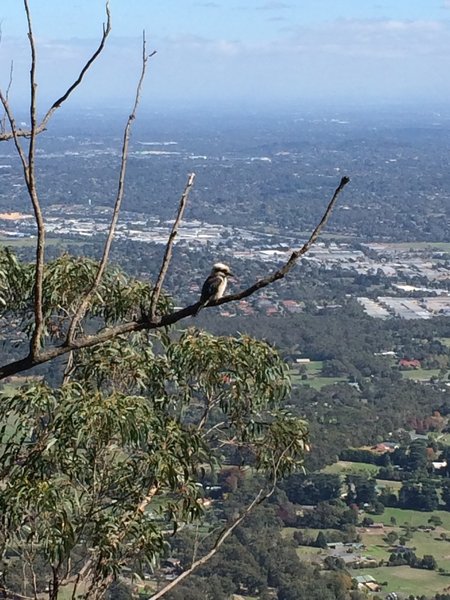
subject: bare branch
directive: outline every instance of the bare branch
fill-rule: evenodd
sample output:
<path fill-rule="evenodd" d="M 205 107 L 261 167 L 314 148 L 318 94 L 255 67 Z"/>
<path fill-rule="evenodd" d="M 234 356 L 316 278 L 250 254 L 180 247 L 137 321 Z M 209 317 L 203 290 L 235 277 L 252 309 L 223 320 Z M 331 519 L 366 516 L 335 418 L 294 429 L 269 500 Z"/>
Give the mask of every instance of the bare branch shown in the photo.
<path fill-rule="evenodd" d="M 63 381 L 63 385 L 67 383 L 70 379 L 71 375 L 73 374 L 74 368 L 74 358 L 73 351 L 70 351 L 68 357 L 65 369 L 64 368 Z"/>
<path fill-rule="evenodd" d="M 154 330 L 172 325 L 188 317 L 196 314 L 199 303 L 194 304 L 160 317 L 151 320 L 144 318 L 134 321 L 122 323 L 112 327 L 108 327 L 93 335 L 85 335 L 69 341 L 64 342 L 61 346 L 57 346 L 44 351 L 37 356 L 28 356 L 0 367 L 0 380 L 11 375 L 27 370 L 37 365 L 45 363 L 74 350 L 91 347 L 103 343 L 121 335 L 144 330 Z M 344 176 L 336 189 L 319 224 L 315 228 L 308 241 L 298 250 L 294 252 L 286 263 L 278 270 L 272 274 L 256 282 L 248 288 L 236 294 L 226 296 L 210 303 L 207 307 L 220 305 L 242 299 L 251 295 L 257 291 L 284 277 L 294 266 L 299 258 L 307 252 L 317 239 L 328 219 L 339 195 L 350 180 Z"/>
<path fill-rule="evenodd" d="M 220 400 L 217 398 L 215 401 L 213 398 L 209 393 L 206 402 L 205 407 L 201 417 L 197 425 L 197 431 L 201 431 L 205 425 L 212 408 L 218 404 Z"/>
<path fill-rule="evenodd" d="M 149 55 L 146 54 L 146 42 L 144 33 L 142 47 L 142 65 L 140 77 L 137 85 L 134 104 L 131 113 L 128 118 L 123 137 L 123 141 L 121 157 L 121 166 L 119 175 L 118 186 L 112 217 L 102 256 L 96 276 L 92 285 L 80 303 L 73 317 L 68 330 L 66 343 L 70 344 L 74 338 L 78 324 L 83 318 L 88 308 L 90 302 L 101 281 L 103 275 L 106 268 L 112 243 L 114 237 L 119 216 L 124 193 L 124 187 L 128 156 L 129 143 L 132 123 L 136 117 L 136 113 L 140 98 L 142 86 L 145 76 L 148 59 L 156 53 L 154 52 Z"/>
<path fill-rule="evenodd" d="M 138 506 L 136 512 L 138 514 L 144 514 L 146 509 L 158 492 L 160 487 L 156 484 L 149 489 L 147 494 L 146 495 L 142 500 Z"/>
<path fill-rule="evenodd" d="M 45 227 L 36 187 L 35 172 L 35 148 L 36 126 L 36 84 L 35 80 L 36 58 L 35 46 L 29 9 L 28 0 L 23 0 L 28 24 L 28 36 L 31 54 L 30 81 L 31 92 L 30 105 L 31 130 L 29 134 L 30 138 L 27 157 L 21 145 L 14 117 L 11 110 L 8 99 L 0 90 L 0 99 L 8 119 L 17 152 L 21 161 L 27 190 L 32 204 L 38 231 L 36 250 L 35 270 L 34 305 L 35 324 L 30 343 L 30 356 L 36 357 L 40 348 L 40 341 L 44 324 L 42 306 L 43 273 L 44 269 Z"/>
<path fill-rule="evenodd" d="M 95 51 L 87 61 L 81 70 L 77 78 L 61 97 L 55 101 L 44 117 L 40 126 L 45 127 L 52 115 L 68 98 L 71 94 L 81 83 L 86 73 L 97 58 L 101 54 L 111 30 L 111 18 L 109 6 L 109 0 L 106 1 L 105 8 L 107 18 L 106 23 L 103 23 L 103 30 L 101 39 L 99 45 Z"/>
<path fill-rule="evenodd" d="M 339 195 L 350 180 L 349 177 L 344 176 L 341 180 L 333 195 L 321 220 L 314 230 L 306 243 L 298 250 L 293 252 L 287 262 L 278 270 L 272 274 L 259 280 L 254 284 L 245 290 L 236 294 L 226 296 L 214 302 L 209 302 L 208 307 L 242 299 L 251 295 L 256 291 L 265 287 L 276 281 L 285 277 L 292 269 L 302 255 L 306 254 L 317 239 L 321 231 L 327 222 L 330 216 Z"/>
<path fill-rule="evenodd" d="M 84 65 L 77 78 L 69 87 L 63 95 L 54 102 L 43 118 L 39 125 L 36 125 L 35 132 L 36 135 L 44 131 L 54 113 L 69 97 L 72 93 L 81 83 L 86 73 L 101 53 L 104 47 L 111 30 L 111 19 L 109 5 L 109 1 L 107 1 L 105 7 L 107 19 L 103 26 L 102 36 L 99 44 L 97 48 Z M 14 138 L 13 132 L 6 132 L 4 131 L 0 133 L 0 141 L 6 141 Z M 30 130 L 16 129 L 16 137 L 29 137 L 31 133 Z M 29 12 L 27 8 L 27 16 Z"/>
<path fill-rule="evenodd" d="M 13 79 L 14 64 L 12 60 L 10 66 L 10 71 L 8 84 L 5 92 L 5 96 L 6 102 L 9 102 L 9 93 L 12 85 Z M 6 130 L 6 122 L 7 114 L 5 108 L 4 110 L 4 114 L 0 124 L 0 134 L 5 132 Z M 0 30 L 0 44 L 1 42 L 1 28 Z"/>
<path fill-rule="evenodd" d="M 157 279 L 151 300 L 150 311 L 150 318 L 153 320 L 156 314 L 157 305 L 163 284 L 171 259 L 173 246 L 178 230 L 180 223 L 182 219 L 189 194 L 194 182 L 195 177 L 195 173 L 191 173 L 189 177 L 180 200 L 177 216 L 173 225 L 166 247 L 160 272 Z"/>
<path fill-rule="evenodd" d="M 0 101 L 3 107 L 11 129 L 11 136 L 14 141 L 15 146 L 19 157 L 21 161 L 24 174 L 24 178 L 27 185 L 28 185 L 28 164 L 27 160 L 26 155 L 21 145 L 18 134 L 18 131 L 13 113 L 6 95 L 5 96 L 0 88 Z"/>
<path fill-rule="evenodd" d="M 35 148 L 37 120 L 36 113 L 36 94 L 37 90 L 36 77 L 36 51 L 28 0 L 24 0 L 24 4 L 28 26 L 28 36 L 31 54 L 30 81 L 30 119 L 31 129 L 29 138 L 27 176 L 27 188 L 33 207 L 38 232 L 37 237 L 35 267 L 34 310 L 35 322 L 30 344 L 30 352 L 31 356 L 36 356 L 40 349 L 41 340 L 44 324 L 42 300 L 43 292 L 44 264 L 45 240 L 45 225 L 36 186 L 35 169 Z"/>

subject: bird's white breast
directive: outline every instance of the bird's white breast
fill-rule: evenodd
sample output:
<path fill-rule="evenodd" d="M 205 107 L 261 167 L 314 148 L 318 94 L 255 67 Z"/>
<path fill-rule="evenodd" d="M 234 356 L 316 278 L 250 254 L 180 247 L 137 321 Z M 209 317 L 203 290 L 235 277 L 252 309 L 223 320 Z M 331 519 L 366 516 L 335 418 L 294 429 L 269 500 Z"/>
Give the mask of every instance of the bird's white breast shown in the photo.
<path fill-rule="evenodd" d="M 217 291 L 215 295 L 215 299 L 218 299 L 222 297 L 226 289 L 227 285 L 227 277 L 223 276 L 222 275 L 221 280 L 221 281 L 218 286 Z"/>

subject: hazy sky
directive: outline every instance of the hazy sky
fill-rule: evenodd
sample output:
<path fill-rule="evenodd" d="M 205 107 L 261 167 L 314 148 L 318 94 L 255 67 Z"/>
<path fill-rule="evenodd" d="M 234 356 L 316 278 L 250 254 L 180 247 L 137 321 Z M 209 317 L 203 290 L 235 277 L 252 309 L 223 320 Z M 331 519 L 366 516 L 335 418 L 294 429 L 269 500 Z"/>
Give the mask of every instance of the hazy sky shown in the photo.
<path fill-rule="evenodd" d="M 100 100 L 115 104 L 131 99 L 140 64 L 140 39 L 142 28 L 146 30 L 149 48 L 159 51 L 151 62 L 143 100 L 148 107 L 170 104 L 191 106 L 213 104 L 257 106 L 274 106 L 307 102 L 340 102 L 344 100 L 354 103 L 413 101 L 447 102 L 450 98 L 450 0 L 110 0 L 114 31 L 103 56 L 90 74 L 86 85 L 77 93 L 76 100 L 94 104 Z M 41 97 L 50 98 L 58 94 L 71 78 L 96 44 L 104 17 L 104 3 L 99 0 L 30 0 L 39 58 L 38 78 Z M 10 60 L 14 58 L 14 98 L 23 99 L 28 66 L 25 17 L 21 0 L 0 0 L 2 39 L 0 46 L 0 85 L 5 88 L 8 81 Z"/>

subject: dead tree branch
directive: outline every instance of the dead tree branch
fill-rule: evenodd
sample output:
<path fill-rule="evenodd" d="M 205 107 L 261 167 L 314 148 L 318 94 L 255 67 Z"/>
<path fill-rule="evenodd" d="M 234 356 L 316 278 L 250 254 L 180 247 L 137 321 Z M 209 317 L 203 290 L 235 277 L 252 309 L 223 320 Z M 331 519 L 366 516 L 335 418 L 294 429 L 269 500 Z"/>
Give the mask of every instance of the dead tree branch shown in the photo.
<path fill-rule="evenodd" d="M 182 195 L 180 201 L 177 215 L 167 242 L 162 264 L 151 299 L 150 312 L 150 317 L 152 320 L 155 318 L 157 305 L 166 274 L 169 266 L 172 255 L 173 245 L 178 232 L 178 229 L 184 213 L 190 191 L 193 185 L 195 177 L 195 173 L 190 174 Z"/>
<path fill-rule="evenodd" d="M 85 75 L 95 61 L 102 52 L 111 30 L 111 19 L 109 5 L 109 1 L 107 1 L 105 7 L 107 20 L 103 25 L 102 37 L 97 48 L 89 58 L 82 68 L 77 78 L 67 89 L 64 94 L 57 99 L 48 110 L 40 123 L 35 126 L 35 135 L 39 134 L 45 130 L 50 120 L 54 113 L 69 97 L 72 93 L 81 83 Z M 21 129 L 16 129 L 15 135 L 12 131 L 8 132 L 4 131 L 0 132 L 0 141 L 5 141 L 13 139 L 15 137 L 30 137 L 32 131 Z M 29 14 L 28 6 L 26 10 L 28 16 Z"/>
<path fill-rule="evenodd" d="M 114 237 L 119 216 L 124 193 L 124 188 L 128 157 L 128 150 L 132 124 L 136 117 L 136 113 L 140 98 L 148 60 L 156 53 L 154 51 L 149 55 L 146 54 L 146 42 L 144 33 L 142 45 L 142 66 L 139 80 L 136 89 L 134 104 L 131 112 L 128 118 L 124 132 L 121 156 L 121 165 L 115 202 L 111 221 L 102 256 L 96 276 L 90 288 L 80 303 L 73 317 L 69 327 L 66 340 L 66 344 L 70 345 L 75 336 L 77 327 L 87 311 L 90 302 L 100 283 L 106 268 L 112 243 Z"/>
<path fill-rule="evenodd" d="M 28 0 L 24 0 L 24 5 L 27 19 L 28 29 L 28 34 L 31 56 L 30 79 L 30 121 L 31 129 L 29 137 L 27 179 L 27 188 L 33 207 L 38 233 L 37 237 L 35 271 L 34 306 L 34 313 L 35 317 L 34 330 L 31 338 L 30 349 L 30 354 L 35 357 L 40 349 L 41 339 L 44 326 L 43 308 L 42 303 L 44 271 L 45 233 L 45 225 L 37 192 L 35 168 L 35 150 L 37 119 L 36 98 L 37 91 L 36 74 L 36 51 Z"/>
<path fill-rule="evenodd" d="M 24 5 L 27 18 L 29 43 L 31 55 L 30 78 L 30 110 L 31 128 L 29 132 L 29 143 L 27 155 L 21 146 L 15 120 L 10 107 L 8 98 L 0 91 L 0 100 L 3 106 L 9 122 L 13 139 L 21 162 L 28 194 L 32 204 L 38 231 L 36 248 L 34 294 L 34 328 L 30 343 L 30 356 L 36 357 L 40 348 L 40 342 L 44 325 L 42 301 L 44 266 L 45 232 L 45 226 L 36 187 L 35 166 L 36 113 L 36 96 L 37 86 L 35 78 L 36 66 L 36 52 L 30 12 L 29 9 L 28 0 L 24 0 Z"/>
<path fill-rule="evenodd" d="M 172 325 L 196 313 L 199 304 L 198 302 L 174 312 L 151 319 L 143 318 L 106 328 L 93 335 L 86 335 L 80 336 L 68 342 L 67 340 L 61 345 L 42 351 L 36 356 L 28 356 L 0 367 L 0 380 L 11 375 L 25 371 L 37 365 L 48 362 L 73 350 L 91 347 L 108 341 L 120 335 L 138 331 L 158 329 Z M 252 286 L 238 293 L 226 296 L 210 303 L 208 307 L 220 305 L 246 298 L 261 289 L 285 277 L 295 265 L 300 257 L 307 253 L 317 239 L 328 220 L 339 195 L 350 180 L 348 177 L 343 177 L 333 195 L 321 220 L 314 230 L 309 239 L 300 249 L 292 253 L 288 261 L 279 269 L 270 275 L 255 282 Z"/>
<path fill-rule="evenodd" d="M 321 220 L 314 230 L 306 243 L 298 250 L 293 252 L 287 262 L 278 270 L 272 274 L 259 280 L 254 284 L 242 292 L 224 297 L 215 302 L 211 302 L 208 306 L 213 306 L 222 304 L 226 302 L 241 300 L 251 295 L 256 291 L 265 287 L 286 276 L 297 263 L 299 258 L 308 252 L 319 236 L 321 231 L 327 222 L 330 216 L 339 195 L 350 180 L 349 177 L 343 176 L 333 195 Z"/>
<path fill-rule="evenodd" d="M 243 510 L 239 516 L 234 519 L 222 529 L 215 541 L 211 550 L 199 559 L 193 561 L 190 567 L 184 571 L 177 577 L 148 599 L 151 600 L 158 600 L 201 566 L 207 562 L 215 555 L 226 540 L 242 522 L 253 510 L 253 509 L 261 504 L 271 496 L 272 496 L 276 488 L 278 482 L 279 468 L 284 457 L 293 445 L 292 441 L 283 451 L 274 465 L 271 480 L 270 487 L 266 492 L 264 488 L 260 489 L 258 493 L 249 505 Z"/>

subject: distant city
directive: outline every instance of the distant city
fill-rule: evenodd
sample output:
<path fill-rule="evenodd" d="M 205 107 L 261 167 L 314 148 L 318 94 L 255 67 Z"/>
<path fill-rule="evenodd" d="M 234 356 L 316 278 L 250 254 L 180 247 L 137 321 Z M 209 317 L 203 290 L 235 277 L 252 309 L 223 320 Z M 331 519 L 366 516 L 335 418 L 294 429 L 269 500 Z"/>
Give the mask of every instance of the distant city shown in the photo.
<path fill-rule="evenodd" d="M 346 189 L 320 242 L 307 254 L 303 264 L 358 283 L 357 300 L 369 316 L 379 318 L 430 319 L 433 315 L 450 315 L 450 275 L 449 210 L 450 168 L 446 146 L 450 120 L 436 114 L 403 116 L 385 115 L 366 119 L 362 113 L 354 115 L 269 117 L 217 121 L 198 117 L 189 123 L 154 117 L 139 121 L 130 152 L 124 206 L 116 232 L 116 258 L 120 263 L 124 246 L 130 267 L 129 244 L 135 244 L 135 274 L 147 277 L 152 271 L 143 254 L 152 256 L 167 240 L 179 197 L 189 172 L 197 172 L 196 184 L 176 242 L 185 259 L 191 263 L 191 279 L 185 282 L 179 270 L 171 285 L 180 302 L 189 301 L 185 291 L 197 295 L 205 270 L 202 257 L 221 258 L 240 265 L 241 272 L 261 272 L 282 262 L 310 236 L 342 174 L 351 176 L 351 184 Z M 99 247 L 109 228 L 120 156 L 119 120 L 89 111 L 77 120 L 59 120 L 50 131 L 39 137 L 39 186 L 49 240 L 58 240 L 73 247 L 82 242 Z M 3 144 L 0 159 L 0 242 L 27 249 L 36 231 L 13 145 Z M 252 297 L 232 310 L 223 308 L 225 316 L 262 310 L 265 314 L 303 310 L 301 290 L 287 298 L 283 287 L 267 295 Z M 316 301 L 318 308 L 323 304 L 320 294 Z"/>

